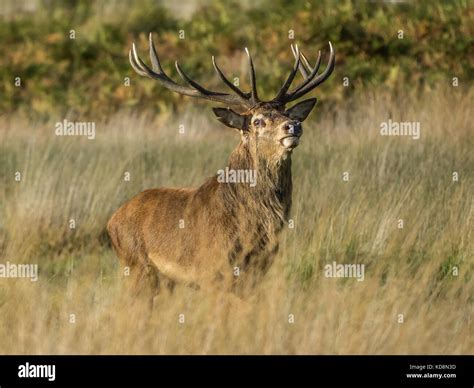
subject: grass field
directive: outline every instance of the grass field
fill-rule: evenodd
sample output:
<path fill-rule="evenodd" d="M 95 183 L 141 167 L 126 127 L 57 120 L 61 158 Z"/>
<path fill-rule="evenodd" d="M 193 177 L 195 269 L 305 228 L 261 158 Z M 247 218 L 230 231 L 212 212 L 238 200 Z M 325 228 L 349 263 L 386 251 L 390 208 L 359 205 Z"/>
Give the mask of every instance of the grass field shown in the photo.
<path fill-rule="evenodd" d="M 105 122 L 96 122 L 96 139 L 55 136 L 54 120 L 42 124 L 13 115 L 0 118 L 0 262 L 38 263 L 40 276 L 37 282 L 21 279 L 0 279 L 0 354 L 135 354 L 139 353 L 164 354 L 470 354 L 474 353 L 473 322 L 474 142 L 472 124 L 472 91 L 448 87 L 420 95 L 394 96 L 381 91 L 362 93 L 333 108 L 322 105 L 307 120 L 301 146 L 293 152 L 294 196 L 292 215 L 295 227 L 283 233 L 280 253 L 273 267 L 243 309 L 236 309 L 219 295 L 178 287 L 173 295 L 160 295 L 150 316 L 143 301 L 130 299 L 124 292 L 123 281 L 116 258 L 104 234 L 105 223 L 121 203 L 147 187 L 196 185 L 225 166 L 227 157 L 239 138 L 212 118 L 211 111 L 186 110 L 185 115 L 156 117 L 152 114 L 120 112 Z M 389 120 L 421 122 L 421 138 L 380 136 L 380 123 Z M 325 278 L 323 267 L 332 262 L 365 264 L 365 280 Z M 15 181 L 15 172 L 21 172 L 21 181 Z M 349 181 L 343 181 L 343 172 L 349 172 Z M 459 180 L 453 181 L 453 172 L 458 172 Z M 123 180 L 128 171 L 131 180 Z M 182 123 L 185 133 L 178 132 Z"/>

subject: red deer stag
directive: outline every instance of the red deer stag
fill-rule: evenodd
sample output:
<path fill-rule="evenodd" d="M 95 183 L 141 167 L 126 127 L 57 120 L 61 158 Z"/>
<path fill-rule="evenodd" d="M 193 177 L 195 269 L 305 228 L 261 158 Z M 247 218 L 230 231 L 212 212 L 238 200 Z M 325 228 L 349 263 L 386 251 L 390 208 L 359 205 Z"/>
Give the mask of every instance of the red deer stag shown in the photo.
<path fill-rule="evenodd" d="M 217 286 L 224 290 L 240 293 L 246 283 L 253 285 L 267 271 L 278 248 L 277 237 L 288 220 L 292 198 L 291 156 L 303 133 L 301 122 L 305 120 L 316 103 L 316 98 L 307 99 L 285 110 L 285 105 L 302 97 L 326 80 L 334 70 L 335 54 L 331 45 L 328 65 L 322 73 L 318 74 L 321 61 L 321 52 L 313 68 L 297 46 L 291 47 L 295 58 L 294 67 L 275 97 L 270 101 L 261 101 L 258 96 L 253 61 L 247 49 L 251 90 L 245 93 L 229 81 L 212 58 L 214 68 L 221 80 L 233 93 L 210 91 L 191 79 L 176 62 L 177 72 L 188 86 L 180 85 L 168 77 L 163 70 L 150 34 L 149 41 L 151 68 L 140 59 L 133 44 L 129 57 L 133 69 L 140 75 L 157 80 L 167 89 L 187 96 L 205 99 L 224 104 L 225 108 L 212 108 L 220 122 L 240 132 L 240 142 L 230 156 L 226 171 L 254 171 L 256 179 L 255 184 L 224 181 L 217 176 L 210 178 L 197 188 L 162 188 L 146 190 L 122 205 L 113 215 L 107 225 L 108 232 L 122 265 L 128 267 L 135 278 L 134 284 L 142 285 L 151 281 L 155 293 L 164 284 L 171 288 L 177 283 L 200 287 Z M 289 90 L 299 69 L 303 79 L 299 85 Z"/>

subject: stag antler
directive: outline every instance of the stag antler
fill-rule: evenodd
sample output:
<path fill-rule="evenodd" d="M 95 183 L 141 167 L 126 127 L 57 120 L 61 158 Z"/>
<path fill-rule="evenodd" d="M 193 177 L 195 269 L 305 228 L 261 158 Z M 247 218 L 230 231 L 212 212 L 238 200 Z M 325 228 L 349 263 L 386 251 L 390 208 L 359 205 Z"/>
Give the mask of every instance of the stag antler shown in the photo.
<path fill-rule="evenodd" d="M 216 71 L 225 84 L 233 90 L 235 94 L 230 94 L 208 90 L 193 80 L 187 75 L 176 61 L 175 66 L 180 76 L 189 86 L 183 86 L 177 83 L 168 77 L 164 71 L 160 63 L 153 41 L 151 32 L 149 35 L 150 59 L 152 64 L 152 70 L 141 60 L 137 53 L 134 42 L 129 53 L 130 62 L 134 70 L 140 75 L 149 77 L 160 81 L 163 86 L 172 91 L 188 96 L 207 99 L 213 101 L 220 102 L 229 105 L 239 105 L 249 108 L 259 102 L 256 89 L 255 73 L 252 60 L 250 53 L 246 50 L 248 56 L 250 68 L 250 76 L 252 88 L 252 93 L 246 93 L 243 92 L 229 81 L 218 67 L 214 57 L 212 57 L 213 64 Z"/>
<path fill-rule="evenodd" d="M 250 54 L 247 48 L 244 48 L 248 57 L 251 92 L 245 93 L 228 80 L 217 64 L 214 55 L 212 59 L 214 68 L 223 83 L 236 94 L 230 94 L 208 90 L 188 76 L 176 61 L 175 66 L 179 75 L 189 86 L 180 85 L 167 76 L 161 65 L 150 32 L 149 37 L 149 54 L 152 65 L 152 69 L 141 60 L 137 54 L 134 42 L 129 53 L 130 62 L 134 70 L 140 75 L 149 77 L 157 80 L 166 88 L 177 93 L 193 97 L 206 99 L 230 105 L 237 105 L 249 108 L 261 103 L 258 97 L 254 65 Z M 331 43 L 329 41 L 330 55 L 328 65 L 322 74 L 317 75 L 321 61 L 321 51 L 313 69 L 304 55 L 300 53 L 297 46 L 291 46 L 295 61 L 294 66 L 288 77 L 274 99 L 268 102 L 282 106 L 301 97 L 326 80 L 334 70 L 335 56 Z M 303 74 L 304 81 L 294 89 L 288 92 L 298 70 Z"/>

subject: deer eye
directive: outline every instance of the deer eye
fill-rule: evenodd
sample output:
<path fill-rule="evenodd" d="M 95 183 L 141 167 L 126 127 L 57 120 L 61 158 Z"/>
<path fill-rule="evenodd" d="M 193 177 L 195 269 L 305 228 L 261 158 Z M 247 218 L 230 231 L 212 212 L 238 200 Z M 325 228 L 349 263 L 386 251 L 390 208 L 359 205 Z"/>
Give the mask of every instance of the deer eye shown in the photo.
<path fill-rule="evenodd" d="M 264 120 L 262 119 L 258 119 L 258 118 L 253 121 L 253 125 L 256 127 L 265 126 Z"/>

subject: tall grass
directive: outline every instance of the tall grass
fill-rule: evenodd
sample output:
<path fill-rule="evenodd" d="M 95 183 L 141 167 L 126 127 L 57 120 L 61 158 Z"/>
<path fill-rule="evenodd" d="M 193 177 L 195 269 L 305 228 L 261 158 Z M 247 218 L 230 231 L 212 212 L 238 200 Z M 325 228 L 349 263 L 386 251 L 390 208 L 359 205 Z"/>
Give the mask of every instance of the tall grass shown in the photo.
<path fill-rule="evenodd" d="M 239 136 L 211 120 L 211 113 L 186 110 L 185 115 L 167 117 L 124 112 L 96 125 L 96 140 L 73 137 L 56 137 L 53 122 L 37 123 L 15 116 L 1 118 L 0 145 L 0 262 L 39 263 L 39 281 L 0 279 L 0 353 L 53 353 L 68 354 L 163 353 L 368 354 L 474 353 L 472 309 L 474 291 L 473 262 L 474 161 L 472 127 L 472 90 L 452 89 L 399 97 L 381 91 L 363 93 L 344 102 L 336 110 L 324 105 L 307 121 L 301 146 L 294 151 L 294 228 L 285 230 L 276 263 L 243 308 L 238 308 L 221 295 L 178 287 L 173 295 L 158 295 L 151 315 L 143 302 L 126 296 L 117 261 L 103 233 L 107 220 L 123 201 L 148 187 L 197 185 L 224 165 Z M 395 121 L 421 121 L 421 139 L 379 136 L 379 124 L 391 117 Z M 325 278 L 323 266 L 332 262 L 366 264 L 365 280 Z M 21 182 L 14 181 L 14 172 L 21 172 Z M 124 181 L 124 172 L 130 172 L 130 181 Z M 349 181 L 343 181 L 343 172 L 349 172 Z M 453 172 L 459 172 L 459 181 L 453 181 Z M 184 124 L 185 134 L 179 134 L 179 125 Z M 75 219 L 76 229 L 70 229 L 70 220 Z M 459 276 L 453 276 L 453 267 L 459 268 Z M 184 314 L 184 323 L 179 322 L 179 314 Z M 404 228 L 397 228 L 401 218 Z M 72 313 L 76 323 L 70 323 Z"/>

